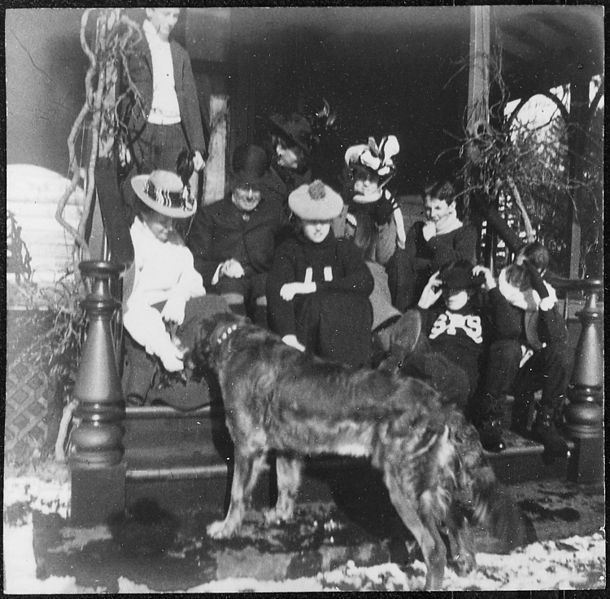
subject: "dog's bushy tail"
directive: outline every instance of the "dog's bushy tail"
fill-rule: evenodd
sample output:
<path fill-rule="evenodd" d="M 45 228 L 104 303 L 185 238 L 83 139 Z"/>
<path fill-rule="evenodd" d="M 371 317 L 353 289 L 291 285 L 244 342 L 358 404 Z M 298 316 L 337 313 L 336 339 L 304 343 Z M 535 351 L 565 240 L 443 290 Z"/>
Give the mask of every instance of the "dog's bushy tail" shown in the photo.
<path fill-rule="evenodd" d="M 451 416 L 452 422 L 451 426 L 459 463 L 457 476 L 458 490 L 458 500 L 471 508 L 471 518 L 475 524 L 482 526 L 494 537 L 504 543 L 505 549 L 509 551 L 528 542 L 526 523 L 519 507 L 514 501 L 508 489 L 498 481 L 491 466 L 482 453 L 482 448 L 477 431 L 471 424 L 467 423 L 460 413 L 456 412 Z"/>

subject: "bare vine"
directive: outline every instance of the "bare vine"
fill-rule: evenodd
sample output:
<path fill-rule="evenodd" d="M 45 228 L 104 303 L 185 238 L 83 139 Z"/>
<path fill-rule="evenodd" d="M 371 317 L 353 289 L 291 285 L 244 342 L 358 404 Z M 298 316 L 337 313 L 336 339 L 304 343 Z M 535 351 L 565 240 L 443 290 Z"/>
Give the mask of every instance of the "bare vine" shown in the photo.
<path fill-rule="evenodd" d="M 573 120 L 563 98 L 549 91 L 541 94 L 551 99 L 557 109 L 547 122 L 537 127 L 522 123 L 516 117 L 531 96 L 522 98 L 510 114 L 505 114 L 510 97 L 502 75 L 501 64 L 497 53 L 490 58 L 490 75 L 496 100 L 490 107 L 490 122 L 469 132 L 464 125 L 464 133 L 457 146 L 439 155 L 454 154 L 460 159 L 457 175 L 464 183 L 461 195 L 467 208 L 472 192 L 486 198 L 490 206 L 498 207 L 501 203 L 505 213 L 509 211 L 526 241 L 540 238 L 565 265 L 569 248 L 568 230 L 569 206 L 573 206 L 576 217 L 587 232 L 583 231 L 581 277 L 586 274 L 585 260 L 588 253 L 599 247 L 599 233 L 594 230 L 601 217 L 599 193 L 601 173 L 594 153 L 600 154 L 592 134 L 593 126 L 585 133 L 587 149 L 581 158 L 584 164 L 584 172 L 576 177 L 570 168 L 571 160 L 569 138 L 578 126 Z M 603 81 L 589 108 L 589 117 L 593 116 L 603 93 Z M 582 209 L 585 205 L 592 208 L 589 215 Z M 577 206 L 576 197 L 581 205 Z"/>
<path fill-rule="evenodd" d="M 85 78 L 85 100 L 73 124 L 67 141 L 69 156 L 69 184 L 57 205 L 55 217 L 61 226 L 75 239 L 75 259 L 89 259 L 91 253 L 85 237 L 85 230 L 90 215 L 95 189 L 95 167 L 98 157 L 106 155 L 111 151 L 117 137 L 122 138 L 127 130 L 120 117 L 118 107 L 122 99 L 128 94 L 133 94 L 137 106 L 141 106 L 141 96 L 129 75 L 128 56 L 142 36 L 140 27 L 119 8 L 89 8 L 84 11 L 81 19 L 79 36 L 81 47 L 89 62 Z M 76 227 L 67 222 L 63 215 L 69 199 L 82 180 L 84 184 L 85 196 L 83 211 Z M 119 69 L 124 75 L 125 87 L 117 92 L 117 85 L 119 81 Z M 80 137 L 84 141 L 81 153 L 77 152 L 77 141 Z M 92 41 L 90 21 L 95 14 Z"/>

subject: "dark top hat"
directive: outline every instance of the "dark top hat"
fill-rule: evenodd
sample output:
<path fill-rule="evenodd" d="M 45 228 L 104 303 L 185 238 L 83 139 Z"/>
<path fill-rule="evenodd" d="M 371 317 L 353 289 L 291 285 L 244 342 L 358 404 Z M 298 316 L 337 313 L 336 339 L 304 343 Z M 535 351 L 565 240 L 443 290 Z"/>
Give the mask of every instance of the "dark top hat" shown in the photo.
<path fill-rule="evenodd" d="M 241 188 L 247 188 L 260 189 L 262 180 L 269 166 L 269 159 L 264 149 L 255 145 L 243 145 L 236 148 L 233 154 L 231 184 L 232 189 Z"/>

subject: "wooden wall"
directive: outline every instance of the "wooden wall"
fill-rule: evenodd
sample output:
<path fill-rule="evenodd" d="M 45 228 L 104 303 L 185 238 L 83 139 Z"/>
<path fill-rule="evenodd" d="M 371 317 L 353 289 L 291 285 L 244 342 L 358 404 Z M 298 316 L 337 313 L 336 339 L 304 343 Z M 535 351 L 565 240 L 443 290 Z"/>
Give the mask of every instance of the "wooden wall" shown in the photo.
<path fill-rule="evenodd" d="M 31 165 L 12 165 L 7 166 L 7 210 L 13 213 L 21 230 L 21 236 L 31 255 L 32 281 L 44 285 L 52 284 L 72 267 L 72 257 L 73 239 L 55 219 L 55 213 L 58 202 L 69 184 L 69 180 L 57 173 L 45 168 Z M 71 195 L 63 215 L 72 226 L 76 226 L 81 216 L 84 196 L 83 190 L 80 188 Z"/>

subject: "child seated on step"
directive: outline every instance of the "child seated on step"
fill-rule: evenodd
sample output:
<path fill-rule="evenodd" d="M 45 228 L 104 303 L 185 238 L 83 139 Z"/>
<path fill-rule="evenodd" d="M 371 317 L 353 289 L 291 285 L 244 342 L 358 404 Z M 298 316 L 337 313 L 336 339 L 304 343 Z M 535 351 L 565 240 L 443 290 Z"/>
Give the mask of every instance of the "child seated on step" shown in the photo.
<path fill-rule="evenodd" d="M 489 295 L 492 321 L 491 333 L 492 337 L 481 394 L 478 401 L 478 425 L 484 447 L 492 451 L 501 451 L 505 446 L 502 427 L 503 400 L 508 393 L 516 395 L 513 410 L 513 426 L 519 433 L 527 435 L 542 443 L 548 456 L 563 457 L 569 455 L 568 446 L 557 428 L 561 423 L 571 365 L 568 357 L 566 324 L 558 308 L 555 289 L 542 278 L 549 264 L 549 252 L 540 242 L 532 242 L 521 248 L 513 264 L 501 270 L 497 284 L 489 268 L 477 267 L 484 276 Z M 525 429 L 529 409 L 526 399 L 531 397 L 531 392 L 542 387 L 542 397 L 531 433 Z"/>

